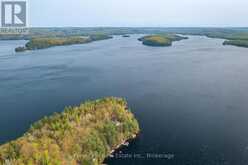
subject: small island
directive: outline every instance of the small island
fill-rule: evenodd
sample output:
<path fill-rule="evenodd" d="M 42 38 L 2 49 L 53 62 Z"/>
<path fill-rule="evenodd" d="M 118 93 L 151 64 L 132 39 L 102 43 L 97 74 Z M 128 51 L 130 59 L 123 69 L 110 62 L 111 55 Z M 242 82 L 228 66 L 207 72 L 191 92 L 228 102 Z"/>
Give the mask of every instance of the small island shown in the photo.
<path fill-rule="evenodd" d="M 15 51 L 18 52 L 22 52 L 28 50 L 32 50 L 43 49 L 52 47 L 57 46 L 69 45 L 78 44 L 83 44 L 92 42 L 97 41 L 109 39 L 113 38 L 112 36 L 101 34 L 92 34 L 94 35 L 86 36 L 79 36 L 61 37 L 41 37 L 33 38 L 28 41 L 24 47 L 19 47 L 15 48 Z"/>
<path fill-rule="evenodd" d="M 227 40 L 223 42 L 223 45 L 231 45 L 235 46 L 248 48 L 248 40 Z"/>
<path fill-rule="evenodd" d="M 179 41 L 184 39 L 188 39 L 187 37 L 183 37 L 178 35 L 173 35 L 161 34 L 159 35 L 151 35 L 145 36 L 141 38 L 137 39 L 140 41 L 142 41 L 143 45 L 158 47 L 165 46 L 171 46 L 173 41 Z"/>
<path fill-rule="evenodd" d="M 127 102 L 121 98 L 109 97 L 111 98 L 105 98 L 94 101 L 88 101 L 76 107 L 68 107 L 61 113 L 56 113 L 50 117 L 46 117 L 35 123 L 31 127 L 24 135 L 16 140 L 0 146 L 0 164 L 23 165 L 75 165 L 79 164 L 86 165 L 101 165 L 106 157 L 107 157 L 122 144 L 124 144 L 127 140 L 134 139 L 139 132 L 140 131 L 138 123 L 131 111 L 127 109 Z"/>
<path fill-rule="evenodd" d="M 123 34 L 125 35 L 122 35 L 122 37 L 127 38 L 131 36 L 127 34 Z"/>

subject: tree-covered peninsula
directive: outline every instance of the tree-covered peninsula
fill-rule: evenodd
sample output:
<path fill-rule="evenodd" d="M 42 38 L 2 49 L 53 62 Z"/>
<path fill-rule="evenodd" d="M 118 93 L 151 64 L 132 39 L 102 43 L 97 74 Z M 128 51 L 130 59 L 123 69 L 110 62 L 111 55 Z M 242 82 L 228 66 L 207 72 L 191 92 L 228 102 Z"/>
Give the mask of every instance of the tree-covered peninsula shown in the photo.
<path fill-rule="evenodd" d="M 244 47 L 248 48 L 248 40 L 227 40 L 223 42 L 223 45 L 231 45 L 240 47 Z"/>
<path fill-rule="evenodd" d="M 7 165 L 80 165 L 100 165 L 109 154 L 121 144 L 127 140 L 134 138 L 139 132 L 139 125 L 133 114 L 128 110 L 126 101 L 120 98 L 115 98 L 111 97 L 109 98 L 105 98 L 94 101 L 88 101 L 76 107 L 68 107 L 61 113 L 56 113 L 50 117 L 46 117 L 32 125 L 30 129 L 23 136 L 16 140 L 0 146 L 0 164 Z"/>
<path fill-rule="evenodd" d="M 18 47 L 14 50 L 17 52 L 22 52 L 28 50 L 32 50 L 49 48 L 50 47 L 68 45 L 79 44 L 83 44 L 101 40 L 109 39 L 113 37 L 112 36 L 101 34 L 93 34 L 89 36 L 78 36 L 60 37 L 41 37 L 33 38 L 28 41 L 24 47 Z"/>
<path fill-rule="evenodd" d="M 184 40 L 182 39 L 187 39 L 187 37 L 183 37 L 178 35 L 160 34 L 158 35 L 151 35 L 145 36 L 141 38 L 138 39 L 140 42 L 141 40 L 143 44 L 149 46 L 171 46 L 172 44 L 172 42 L 177 41 Z"/>

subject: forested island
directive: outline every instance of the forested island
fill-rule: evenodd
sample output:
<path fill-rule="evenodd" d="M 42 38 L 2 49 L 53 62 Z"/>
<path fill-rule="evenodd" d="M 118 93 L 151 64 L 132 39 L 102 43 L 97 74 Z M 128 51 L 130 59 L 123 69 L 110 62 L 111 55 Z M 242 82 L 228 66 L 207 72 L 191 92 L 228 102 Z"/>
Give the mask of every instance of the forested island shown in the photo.
<path fill-rule="evenodd" d="M 21 165 L 75 165 L 79 164 L 86 165 L 100 165 L 109 154 L 121 144 L 127 140 L 135 138 L 135 137 L 140 131 L 138 123 L 133 114 L 127 108 L 127 103 L 124 99 L 111 97 L 109 98 L 105 98 L 94 101 L 88 101 L 76 107 L 68 107 L 61 113 L 56 113 L 50 117 L 46 117 L 35 123 L 31 127 L 23 136 L 16 140 L 0 146 L 0 164 Z"/>
<path fill-rule="evenodd" d="M 137 39 L 140 41 L 142 41 L 143 44 L 149 46 L 171 46 L 172 44 L 172 42 L 177 41 L 184 40 L 182 39 L 187 39 L 187 37 L 183 37 L 178 35 L 160 34 L 161 35 L 151 35 L 145 36 L 141 38 Z"/>
<path fill-rule="evenodd" d="M 32 50 L 43 49 L 56 46 L 70 45 L 77 44 L 83 44 L 101 40 L 110 39 L 112 38 L 112 36 L 101 34 L 93 34 L 95 35 L 85 36 L 77 36 L 59 37 L 42 37 L 34 38 L 30 39 L 24 47 L 19 47 L 15 48 L 15 51 L 18 52 L 22 52 L 28 50 Z"/>

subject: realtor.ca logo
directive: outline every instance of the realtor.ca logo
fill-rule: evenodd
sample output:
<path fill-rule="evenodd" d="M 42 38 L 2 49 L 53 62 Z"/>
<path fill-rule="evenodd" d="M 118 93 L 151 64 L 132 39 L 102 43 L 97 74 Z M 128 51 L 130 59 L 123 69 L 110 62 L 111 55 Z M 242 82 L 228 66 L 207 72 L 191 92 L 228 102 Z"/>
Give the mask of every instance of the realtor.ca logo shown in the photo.
<path fill-rule="evenodd" d="M 28 12 L 27 7 L 28 4 L 27 0 L 21 0 L 17 1 L 9 0 L 1 0 L 1 25 L 0 34 L 21 34 L 26 33 L 28 32 L 27 23 L 28 19 L 27 21 L 28 15 L 27 17 Z"/>

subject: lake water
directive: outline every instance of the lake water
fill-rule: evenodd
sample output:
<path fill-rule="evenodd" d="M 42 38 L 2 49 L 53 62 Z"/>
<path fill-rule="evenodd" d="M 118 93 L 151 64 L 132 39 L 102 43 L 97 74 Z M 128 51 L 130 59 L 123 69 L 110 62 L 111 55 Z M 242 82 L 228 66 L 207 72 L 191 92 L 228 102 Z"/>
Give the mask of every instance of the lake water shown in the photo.
<path fill-rule="evenodd" d="M 25 41 L 0 41 L 0 144 L 20 136 L 29 128 L 30 124 L 46 115 L 62 111 L 66 105 L 77 105 L 81 102 L 88 99 L 94 99 L 106 96 L 115 96 L 124 97 L 128 100 L 129 105 L 139 121 L 142 131 L 138 139 L 130 144 L 129 148 L 123 148 L 120 153 L 115 154 L 115 158 L 108 159 L 107 163 L 111 165 L 149 165 L 153 164 L 170 165 L 248 165 L 248 49 L 222 45 L 223 40 L 196 36 L 192 36 L 187 40 L 177 42 L 171 47 L 150 47 L 144 46 L 136 40 L 140 35 L 134 35 L 129 38 L 124 38 L 117 36 L 113 39 L 88 44 L 58 47 L 15 54 L 13 50 L 16 47 L 25 43 Z M 171 159 L 165 158 L 170 154 L 175 156 Z"/>

